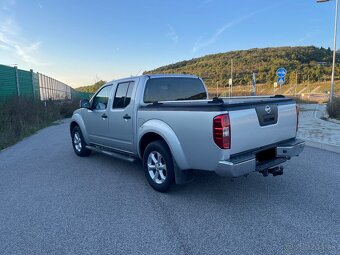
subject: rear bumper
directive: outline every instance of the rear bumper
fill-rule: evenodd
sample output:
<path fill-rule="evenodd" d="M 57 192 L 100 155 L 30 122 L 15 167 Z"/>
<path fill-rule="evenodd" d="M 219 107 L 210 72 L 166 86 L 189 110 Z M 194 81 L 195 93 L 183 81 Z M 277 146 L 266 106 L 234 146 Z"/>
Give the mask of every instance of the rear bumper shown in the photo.
<path fill-rule="evenodd" d="M 299 139 L 293 139 L 288 141 L 276 144 L 265 148 L 261 148 L 248 152 L 234 156 L 233 155 L 229 161 L 219 161 L 217 168 L 215 171 L 218 175 L 232 177 L 238 177 L 252 172 L 265 170 L 279 165 L 283 163 L 292 157 L 297 156 L 302 152 L 305 145 L 305 142 Z M 256 153 L 269 148 L 276 148 L 276 157 L 270 160 L 260 163 L 256 162 Z"/>
<path fill-rule="evenodd" d="M 276 153 L 277 157 L 287 157 L 288 159 L 291 157 L 297 156 L 303 151 L 305 144 L 305 142 L 301 140 L 297 139 L 294 139 L 296 140 L 283 144 L 279 145 L 276 149 Z"/>

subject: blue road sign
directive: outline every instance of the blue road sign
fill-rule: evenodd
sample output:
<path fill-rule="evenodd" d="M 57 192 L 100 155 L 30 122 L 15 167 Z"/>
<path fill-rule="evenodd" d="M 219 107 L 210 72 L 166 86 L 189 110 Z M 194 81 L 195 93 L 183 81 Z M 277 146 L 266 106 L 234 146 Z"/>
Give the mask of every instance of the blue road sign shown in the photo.
<path fill-rule="evenodd" d="M 283 77 L 287 74 L 287 70 L 283 67 L 282 67 L 278 69 L 276 73 L 278 77 Z"/>
<path fill-rule="evenodd" d="M 277 81 L 279 85 L 283 85 L 285 82 L 285 77 L 284 76 L 282 77 L 278 77 Z"/>

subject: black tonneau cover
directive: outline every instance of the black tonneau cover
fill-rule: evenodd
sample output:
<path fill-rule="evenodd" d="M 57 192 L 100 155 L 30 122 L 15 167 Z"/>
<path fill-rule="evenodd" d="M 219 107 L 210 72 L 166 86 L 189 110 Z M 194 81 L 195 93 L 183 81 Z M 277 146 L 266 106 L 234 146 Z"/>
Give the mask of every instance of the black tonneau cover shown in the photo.
<path fill-rule="evenodd" d="M 156 102 L 152 104 L 145 106 L 141 107 L 140 110 L 159 111 L 226 111 L 230 111 L 244 109 L 255 108 L 255 106 L 265 105 L 269 104 L 273 105 L 274 104 L 279 105 L 296 103 L 293 99 L 282 96 L 273 96 L 269 97 L 251 97 L 229 98 L 215 98 L 211 100 L 184 101 L 174 102 L 176 101 L 168 102 Z"/>

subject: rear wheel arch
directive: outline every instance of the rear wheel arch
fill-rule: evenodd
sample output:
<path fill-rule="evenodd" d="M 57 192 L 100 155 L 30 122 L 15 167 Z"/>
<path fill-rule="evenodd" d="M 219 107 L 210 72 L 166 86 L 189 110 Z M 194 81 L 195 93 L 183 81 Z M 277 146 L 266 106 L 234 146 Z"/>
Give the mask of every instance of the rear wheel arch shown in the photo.
<path fill-rule="evenodd" d="M 164 138 L 160 135 L 154 132 L 149 132 L 145 134 L 144 134 L 140 140 L 139 145 L 139 151 L 141 158 L 143 157 L 144 153 L 145 150 L 148 145 L 153 142 L 156 141 L 161 140 L 159 141 L 164 141 L 168 147 L 170 151 L 172 151 L 171 150 L 168 144 Z"/>
<path fill-rule="evenodd" d="M 188 162 L 181 143 L 174 130 L 166 123 L 160 120 L 153 119 L 146 122 L 141 126 L 137 132 L 140 134 L 139 139 L 137 150 L 141 159 L 147 144 L 157 139 L 165 141 L 171 152 L 174 160 L 179 168 L 180 169 L 191 169 L 191 168 Z"/>

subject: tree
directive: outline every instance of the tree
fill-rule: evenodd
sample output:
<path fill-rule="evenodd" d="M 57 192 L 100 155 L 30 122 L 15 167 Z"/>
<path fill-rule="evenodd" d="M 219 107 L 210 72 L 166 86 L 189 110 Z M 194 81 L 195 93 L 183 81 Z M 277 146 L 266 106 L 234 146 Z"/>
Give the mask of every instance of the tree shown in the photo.
<path fill-rule="evenodd" d="M 77 88 L 78 91 L 92 93 L 96 92 L 98 89 L 106 83 L 106 81 L 101 80 L 97 82 L 92 85 L 85 86 Z"/>
<path fill-rule="evenodd" d="M 165 66 L 146 72 L 147 74 L 156 73 L 187 73 L 199 75 L 209 79 L 204 80 L 208 86 L 215 86 L 218 80 L 223 83 L 227 83 L 230 76 L 230 59 L 233 59 L 234 64 L 233 73 L 234 79 L 233 83 L 236 85 L 247 84 L 250 79 L 250 74 L 254 72 L 257 74 L 257 83 L 263 83 L 272 84 L 276 79 L 276 70 L 282 66 L 286 68 L 288 72 L 287 80 L 295 81 L 295 74 L 291 78 L 289 74 L 294 73 L 298 71 L 302 78 L 310 75 L 311 81 L 316 81 L 320 78 L 325 80 L 329 77 L 331 69 L 332 53 L 330 49 L 319 48 L 312 46 L 307 47 L 283 47 L 275 48 L 253 49 L 240 51 L 236 51 L 209 55 L 199 58 L 188 60 Z M 340 68 L 340 55 L 337 59 L 337 68 Z"/>

